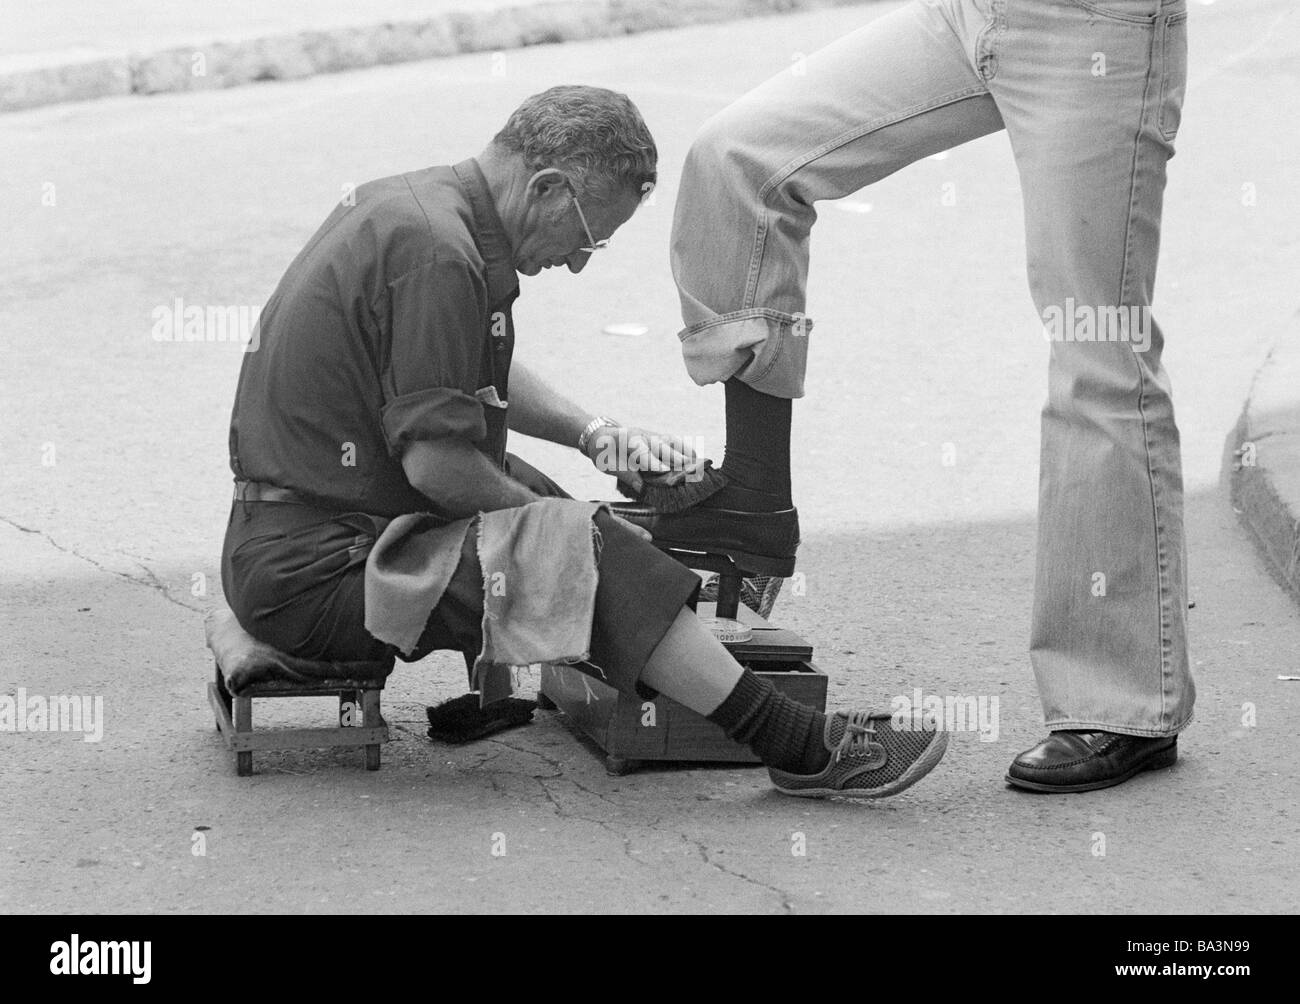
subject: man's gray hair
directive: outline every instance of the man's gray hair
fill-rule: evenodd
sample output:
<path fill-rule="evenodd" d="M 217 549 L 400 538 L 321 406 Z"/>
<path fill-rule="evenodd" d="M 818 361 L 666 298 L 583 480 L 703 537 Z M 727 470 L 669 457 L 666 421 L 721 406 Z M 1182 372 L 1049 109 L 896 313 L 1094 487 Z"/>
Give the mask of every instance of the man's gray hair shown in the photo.
<path fill-rule="evenodd" d="M 554 167 L 568 175 L 579 192 L 601 200 L 610 200 L 621 192 L 642 193 L 656 181 L 657 153 L 655 142 L 635 105 L 623 94 L 598 87 L 569 85 L 554 87 L 528 98 L 513 112 L 503 129 L 493 138 L 494 145 L 520 155 L 531 172 Z"/>

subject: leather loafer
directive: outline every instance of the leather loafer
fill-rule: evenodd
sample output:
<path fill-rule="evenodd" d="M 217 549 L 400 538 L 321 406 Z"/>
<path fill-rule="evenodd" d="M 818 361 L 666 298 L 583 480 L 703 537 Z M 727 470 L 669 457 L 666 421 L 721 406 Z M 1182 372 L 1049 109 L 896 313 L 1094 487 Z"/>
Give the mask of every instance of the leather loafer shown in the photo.
<path fill-rule="evenodd" d="M 745 574 L 788 577 L 794 572 L 796 552 L 800 538 L 797 509 L 792 508 L 771 512 L 752 512 L 713 507 L 706 501 L 679 512 L 669 513 L 638 503 L 611 503 L 610 508 L 613 513 L 648 530 L 657 546 L 728 555 Z"/>
<path fill-rule="evenodd" d="M 1171 767 L 1177 760 L 1177 736 L 1146 738 L 1102 731 L 1071 731 L 1055 731 L 1035 746 L 1016 757 L 1006 776 L 1007 784 L 1027 790 L 1041 792 L 1081 792 L 1117 785 L 1144 771 Z"/>

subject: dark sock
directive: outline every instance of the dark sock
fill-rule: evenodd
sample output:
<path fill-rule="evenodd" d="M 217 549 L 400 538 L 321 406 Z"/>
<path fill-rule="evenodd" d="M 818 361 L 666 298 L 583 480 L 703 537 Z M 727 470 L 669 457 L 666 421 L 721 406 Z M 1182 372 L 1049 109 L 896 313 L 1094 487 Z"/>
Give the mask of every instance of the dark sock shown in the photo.
<path fill-rule="evenodd" d="M 748 745 L 765 765 L 796 774 L 814 774 L 824 770 L 831 756 L 824 744 L 825 715 L 778 692 L 770 682 L 745 669 L 731 693 L 707 719 L 723 728 L 729 737 Z"/>
<path fill-rule="evenodd" d="M 728 485 L 712 497 L 710 504 L 722 508 L 733 508 L 751 511 L 772 511 L 791 507 L 790 445 L 791 441 L 792 400 L 765 394 L 734 377 L 725 382 L 726 440 L 724 459 L 721 470 L 728 480 Z"/>

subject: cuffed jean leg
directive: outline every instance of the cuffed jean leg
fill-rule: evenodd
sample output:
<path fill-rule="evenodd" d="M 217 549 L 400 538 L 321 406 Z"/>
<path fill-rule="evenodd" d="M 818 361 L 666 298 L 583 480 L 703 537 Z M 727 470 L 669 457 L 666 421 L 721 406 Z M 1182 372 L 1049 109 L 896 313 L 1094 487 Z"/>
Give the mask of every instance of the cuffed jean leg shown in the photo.
<path fill-rule="evenodd" d="M 683 169 L 673 224 L 671 262 L 680 297 L 685 328 L 680 335 L 688 372 L 701 385 L 737 376 L 762 392 L 787 399 L 802 396 L 811 322 L 805 315 L 809 233 L 816 218 L 815 201 L 844 197 L 916 160 L 1000 129 L 1002 120 L 974 65 L 990 21 L 975 5 L 938 0 L 916 0 L 873 21 L 772 78 L 709 120 L 693 143 Z"/>
<path fill-rule="evenodd" d="M 1050 341 L 1049 392 L 1042 414 L 1039 520 L 1031 656 L 1048 728 L 1095 728 L 1147 737 L 1174 734 L 1190 721 L 1194 697 L 1186 640 L 1186 575 L 1180 448 L 1167 375 L 1161 363 L 1163 334 L 1150 317 L 1166 166 L 1179 120 L 1186 69 L 1185 0 L 989 0 L 998 24 L 989 87 L 1006 124 L 1023 186 L 1030 288 Z"/>

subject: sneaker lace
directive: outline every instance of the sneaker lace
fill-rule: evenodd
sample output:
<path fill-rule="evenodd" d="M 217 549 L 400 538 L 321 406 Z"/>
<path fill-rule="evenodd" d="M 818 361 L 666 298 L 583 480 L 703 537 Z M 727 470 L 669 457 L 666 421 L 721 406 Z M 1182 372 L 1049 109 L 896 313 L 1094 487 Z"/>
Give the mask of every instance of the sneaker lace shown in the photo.
<path fill-rule="evenodd" d="M 860 711 L 852 711 L 847 713 L 844 733 L 839 742 L 835 755 L 837 762 L 847 755 L 867 752 L 869 748 L 868 744 L 875 738 L 875 727 L 871 720 L 868 712 Z"/>

